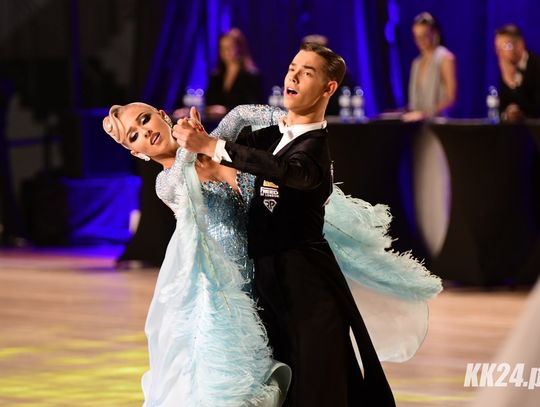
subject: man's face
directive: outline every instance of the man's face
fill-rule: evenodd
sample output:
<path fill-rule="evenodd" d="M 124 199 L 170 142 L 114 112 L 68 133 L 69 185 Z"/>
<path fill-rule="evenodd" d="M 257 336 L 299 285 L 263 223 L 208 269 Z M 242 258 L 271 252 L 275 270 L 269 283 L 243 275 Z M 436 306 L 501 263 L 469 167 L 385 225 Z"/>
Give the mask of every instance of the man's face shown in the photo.
<path fill-rule="evenodd" d="M 316 52 L 300 50 L 294 58 L 290 65 L 284 81 L 284 106 L 289 110 L 299 114 L 307 113 L 324 104 L 324 109 L 332 91 L 329 90 L 329 84 L 336 81 L 331 81 L 326 77 L 325 68 L 326 61 L 320 56 Z"/>
<path fill-rule="evenodd" d="M 522 57 L 525 49 L 524 43 L 522 40 L 513 38 L 513 37 L 506 35 L 496 35 L 495 40 L 495 51 L 499 59 L 503 62 L 509 63 L 514 65 L 518 63 Z"/>

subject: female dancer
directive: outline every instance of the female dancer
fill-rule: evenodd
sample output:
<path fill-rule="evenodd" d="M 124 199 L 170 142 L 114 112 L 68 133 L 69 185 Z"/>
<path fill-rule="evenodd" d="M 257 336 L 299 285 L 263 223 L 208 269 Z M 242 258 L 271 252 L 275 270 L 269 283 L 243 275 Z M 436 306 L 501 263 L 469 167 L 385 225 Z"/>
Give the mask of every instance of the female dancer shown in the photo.
<path fill-rule="evenodd" d="M 217 164 L 203 156 L 198 157 L 178 148 L 172 134 L 170 120 L 164 112 L 142 103 L 133 103 L 126 106 L 113 106 L 103 124 L 105 131 L 139 158 L 156 160 L 165 167 L 156 180 L 157 194 L 175 212 L 177 227 L 167 249 L 167 253 L 159 275 L 145 328 L 149 343 L 150 369 L 143 377 L 143 389 L 147 406 L 165 406 L 180 402 L 188 406 L 219 406 L 280 405 L 291 377 L 287 367 L 272 360 L 265 333 L 257 314 L 255 304 L 248 293 L 252 265 L 247 257 L 246 212 L 252 192 L 254 177 Z M 440 281 L 407 253 L 401 255 L 388 250 L 391 240 L 386 234 L 390 220 L 387 208 L 381 205 L 372 206 L 361 200 L 345 197 L 337 187 L 327 208 L 325 233 L 344 273 L 349 279 L 380 360 L 405 361 L 414 354 L 425 337 L 427 326 L 427 307 L 425 301 L 441 291 Z M 213 136 L 234 138 L 245 125 L 264 127 L 275 124 L 285 112 L 266 106 L 239 106 L 229 113 L 214 132 Z M 191 124 L 202 129 L 193 110 Z"/>

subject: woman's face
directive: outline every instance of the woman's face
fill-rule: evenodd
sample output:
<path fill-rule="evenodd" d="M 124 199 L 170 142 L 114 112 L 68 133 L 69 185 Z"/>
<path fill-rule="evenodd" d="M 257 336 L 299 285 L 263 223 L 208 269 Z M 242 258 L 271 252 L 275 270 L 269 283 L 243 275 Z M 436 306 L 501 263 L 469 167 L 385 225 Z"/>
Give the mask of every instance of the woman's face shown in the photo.
<path fill-rule="evenodd" d="M 415 24 L 412 28 L 412 33 L 416 44 L 420 52 L 428 51 L 434 49 L 436 46 L 435 36 L 436 34 L 433 29 L 429 26 L 425 24 Z"/>
<path fill-rule="evenodd" d="M 239 58 L 239 54 L 238 49 L 234 40 L 234 39 L 229 36 L 225 36 L 220 39 L 219 48 L 220 58 L 222 59 L 223 63 L 227 64 L 236 62 Z"/>
<path fill-rule="evenodd" d="M 134 153 L 142 153 L 147 155 L 157 161 L 163 158 L 167 158 L 174 157 L 178 146 L 175 140 L 172 136 L 171 128 L 164 118 L 166 113 L 162 110 L 158 111 L 149 107 L 137 105 L 128 105 L 121 110 L 118 116 L 119 121 L 121 122 L 125 133 L 124 145 Z"/>

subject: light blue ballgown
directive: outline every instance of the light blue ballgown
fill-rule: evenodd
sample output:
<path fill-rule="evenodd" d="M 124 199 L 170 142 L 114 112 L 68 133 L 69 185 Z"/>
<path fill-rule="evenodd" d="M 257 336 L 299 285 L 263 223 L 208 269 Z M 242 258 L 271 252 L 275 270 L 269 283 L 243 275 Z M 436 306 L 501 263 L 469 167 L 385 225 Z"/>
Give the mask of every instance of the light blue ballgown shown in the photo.
<path fill-rule="evenodd" d="M 174 166 L 159 173 L 156 183 L 157 194 L 174 212 L 177 224 L 159 273 L 145 328 L 148 339 L 150 368 L 142 378 L 145 406 L 231 407 L 248 406 L 277 406 L 281 404 L 290 379 L 287 367 L 273 360 L 267 338 L 249 289 L 254 267 L 247 257 L 246 211 L 253 190 L 254 176 L 238 172 L 237 179 L 240 195 L 224 183 L 200 183 L 194 167 L 195 155 L 179 148 Z M 326 208 L 325 234 L 350 285 L 381 360 L 405 361 L 415 353 L 426 335 L 428 318 L 426 300 L 435 296 L 441 289 L 440 280 L 429 274 L 425 268 L 408 254 L 400 254 L 389 250 L 391 239 L 386 235 L 391 218 L 386 207 L 347 197 L 336 187 Z M 242 128 L 249 125 L 255 128 L 275 124 L 285 113 L 277 108 L 250 105 L 234 108 L 213 132 L 213 136 L 234 140 Z"/>

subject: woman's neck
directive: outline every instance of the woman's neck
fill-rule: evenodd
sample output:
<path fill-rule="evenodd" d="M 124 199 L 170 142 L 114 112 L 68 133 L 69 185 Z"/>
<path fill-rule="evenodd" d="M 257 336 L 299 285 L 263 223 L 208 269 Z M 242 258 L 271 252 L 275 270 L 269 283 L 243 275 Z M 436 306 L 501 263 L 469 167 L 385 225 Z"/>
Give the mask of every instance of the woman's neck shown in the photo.
<path fill-rule="evenodd" d="M 426 49 L 422 51 L 422 56 L 427 59 L 431 58 L 433 55 L 435 51 L 436 47 L 434 47 L 432 48 Z"/>
<path fill-rule="evenodd" d="M 176 159 L 176 153 L 178 146 L 174 146 L 177 148 L 171 148 L 165 153 L 161 155 L 152 157 L 151 158 L 158 163 L 163 166 L 164 169 L 168 169 L 172 167 Z"/>
<path fill-rule="evenodd" d="M 239 61 L 232 61 L 225 64 L 224 67 L 225 72 L 230 72 L 239 71 L 241 67 L 241 65 Z"/>
<path fill-rule="evenodd" d="M 157 162 L 162 165 L 164 169 L 168 169 L 172 167 L 175 161 L 175 157 L 170 158 L 159 159 L 153 159 Z"/>

